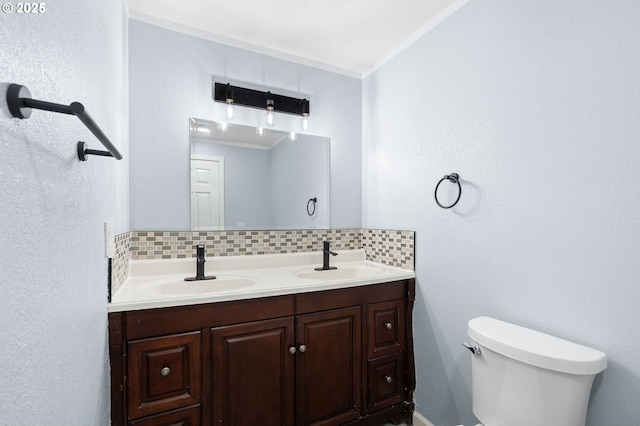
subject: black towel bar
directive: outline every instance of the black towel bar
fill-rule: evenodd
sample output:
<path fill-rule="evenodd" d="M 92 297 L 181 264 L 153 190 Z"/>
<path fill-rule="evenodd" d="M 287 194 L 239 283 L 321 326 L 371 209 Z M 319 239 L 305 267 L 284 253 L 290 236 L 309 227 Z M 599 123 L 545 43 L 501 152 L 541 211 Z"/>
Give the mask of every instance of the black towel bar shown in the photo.
<path fill-rule="evenodd" d="M 59 104 L 38 100 L 32 99 L 30 91 L 27 87 L 17 84 L 10 84 L 7 90 L 7 102 L 9 110 L 14 117 L 22 119 L 29 118 L 33 109 L 37 109 L 71 115 L 75 115 L 96 137 L 108 151 L 99 151 L 90 149 L 86 149 L 86 142 L 78 141 L 77 148 L 78 157 L 82 161 L 86 161 L 86 155 L 112 156 L 119 161 L 123 157 L 100 128 L 89 115 L 82 104 L 78 102 L 74 102 L 69 105 Z"/>

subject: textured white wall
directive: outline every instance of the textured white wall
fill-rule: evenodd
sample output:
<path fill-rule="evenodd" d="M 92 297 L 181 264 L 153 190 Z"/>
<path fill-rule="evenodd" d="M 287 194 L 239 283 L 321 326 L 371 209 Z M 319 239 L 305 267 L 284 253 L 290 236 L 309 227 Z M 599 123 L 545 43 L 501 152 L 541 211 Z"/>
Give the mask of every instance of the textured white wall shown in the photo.
<path fill-rule="evenodd" d="M 418 296 L 414 318 L 418 388 L 416 393 L 417 409 L 436 424 L 472 424 L 469 353 L 458 344 L 466 338 L 466 322 L 477 315 L 491 315 L 597 348 L 609 354 L 609 368 L 595 381 L 587 424 L 636 426 L 640 418 L 640 262 L 640 4 L 636 1 L 510 1 L 487 0 L 470 2 L 363 82 L 363 226 L 417 230 L 416 253 Z M 463 193 L 459 205 L 449 211 L 438 208 L 432 194 L 439 179 L 453 171 L 461 174 Z"/>
<path fill-rule="evenodd" d="M 107 351 L 107 264 L 103 250 L 103 221 L 112 220 L 118 233 L 128 230 L 128 197 L 126 15 L 121 1 L 89 2 L 78 0 L 61 0 L 46 3 L 46 12 L 40 15 L 1 14 L 0 20 L 0 133 L 2 140 L 0 160 L 0 232 L 2 245 L 0 255 L 0 425 L 104 425 L 109 423 L 109 375 Z M 6 106 L 5 95 L 8 82 L 28 85 L 35 99 L 67 104 L 78 100 L 125 156 L 124 161 L 92 156 L 85 164 L 76 159 L 76 142 L 83 139 L 95 150 L 102 146 L 76 117 L 35 110 L 27 120 L 11 119 Z"/>
<path fill-rule="evenodd" d="M 224 119 L 224 105 L 212 102 L 212 76 L 220 76 L 229 80 L 281 90 L 310 96 L 311 108 L 309 134 L 331 137 L 331 228 L 361 227 L 361 119 L 361 84 L 360 80 L 246 51 L 164 29 L 135 20 L 130 20 L 130 101 L 131 155 L 131 229 L 136 230 L 188 230 L 190 226 L 189 200 L 188 143 L 188 118 L 193 117 L 219 121 Z M 264 111 L 238 107 L 233 122 L 254 126 L 264 122 Z M 275 128 L 288 131 L 300 129 L 300 118 L 277 113 Z"/>

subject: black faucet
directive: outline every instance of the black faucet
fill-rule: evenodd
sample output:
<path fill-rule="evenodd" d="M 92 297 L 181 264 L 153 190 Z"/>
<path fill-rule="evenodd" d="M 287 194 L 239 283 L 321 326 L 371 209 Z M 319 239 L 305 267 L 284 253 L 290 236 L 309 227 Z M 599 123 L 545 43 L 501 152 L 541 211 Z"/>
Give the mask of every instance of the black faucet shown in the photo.
<path fill-rule="evenodd" d="M 315 269 L 316 271 L 333 270 L 338 268 L 329 266 L 330 262 L 329 261 L 329 255 L 336 256 L 339 254 L 330 250 L 330 241 L 324 241 L 323 244 L 323 266 Z"/>
<path fill-rule="evenodd" d="M 196 277 L 191 277 L 185 278 L 185 281 L 210 280 L 215 279 L 215 276 L 205 276 L 205 245 L 199 244 L 196 247 Z"/>
<path fill-rule="evenodd" d="M 203 279 L 204 277 L 204 265 L 206 261 L 205 258 L 205 246 L 203 245 L 197 245 L 196 256 L 197 256 L 196 263 L 197 261 L 196 268 L 196 278 L 199 279 Z"/>

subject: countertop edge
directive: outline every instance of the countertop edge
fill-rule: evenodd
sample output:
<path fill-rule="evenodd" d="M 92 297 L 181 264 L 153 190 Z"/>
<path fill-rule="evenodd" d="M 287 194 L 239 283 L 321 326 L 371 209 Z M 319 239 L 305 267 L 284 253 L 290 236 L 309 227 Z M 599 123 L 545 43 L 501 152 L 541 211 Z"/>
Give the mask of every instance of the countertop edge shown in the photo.
<path fill-rule="evenodd" d="M 328 282 L 317 282 L 300 286 L 288 286 L 249 291 L 228 292 L 220 294 L 207 293 L 202 295 L 183 297 L 169 297 L 162 299 L 116 302 L 108 303 L 108 313 L 143 310 L 170 307 L 184 306 L 261 298 L 313 292 L 364 286 L 416 278 L 415 272 L 387 266 L 382 264 L 378 264 L 397 271 L 397 273 L 389 274 L 382 277 L 370 277 L 362 279 L 339 280 Z"/>

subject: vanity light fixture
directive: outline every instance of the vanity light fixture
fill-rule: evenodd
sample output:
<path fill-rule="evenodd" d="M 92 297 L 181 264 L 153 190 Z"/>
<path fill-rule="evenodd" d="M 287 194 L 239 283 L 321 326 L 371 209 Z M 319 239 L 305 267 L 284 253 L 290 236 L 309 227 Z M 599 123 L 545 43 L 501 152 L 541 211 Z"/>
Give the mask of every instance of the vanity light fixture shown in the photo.
<path fill-rule="evenodd" d="M 229 120 L 233 119 L 234 115 L 233 102 L 234 102 L 233 95 L 233 90 L 230 84 L 228 82 L 225 89 L 225 101 L 227 106 L 226 107 L 226 115 Z"/>
<path fill-rule="evenodd" d="M 266 117 L 267 123 L 269 126 L 273 126 L 274 122 L 274 100 L 270 97 L 272 93 L 268 92 L 267 91 L 266 105 L 267 113 Z"/>
<path fill-rule="evenodd" d="M 296 98 L 277 94 L 270 91 L 261 91 L 232 85 L 229 83 L 221 83 L 215 82 L 213 86 L 213 95 L 214 101 L 227 104 L 227 114 L 229 114 L 229 108 L 234 108 L 237 106 L 242 106 L 266 110 L 268 115 L 267 120 L 271 127 L 274 122 L 274 113 L 284 113 L 302 116 L 303 120 L 302 126 L 305 131 L 308 127 L 308 119 L 310 112 L 310 103 L 308 99 L 304 98 Z"/>

